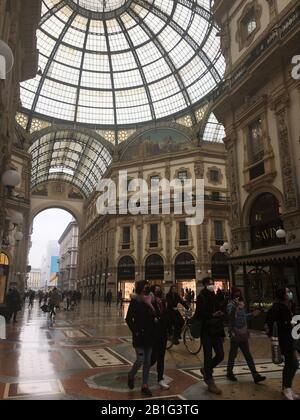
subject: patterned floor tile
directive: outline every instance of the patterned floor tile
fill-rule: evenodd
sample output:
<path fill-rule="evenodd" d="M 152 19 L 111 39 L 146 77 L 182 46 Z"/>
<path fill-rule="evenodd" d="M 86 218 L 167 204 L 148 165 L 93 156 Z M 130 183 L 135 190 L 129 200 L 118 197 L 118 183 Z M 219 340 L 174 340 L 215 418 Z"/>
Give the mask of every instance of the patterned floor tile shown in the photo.
<path fill-rule="evenodd" d="M 14 383 L 10 384 L 6 384 L 4 395 L 4 399 L 19 398 L 31 395 L 36 395 L 34 396 L 43 395 L 48 395 L 64 393 L 63 387 L 60 381 L 56 380 L 49 380 L 47 381 L 35 381 Z"/>
<path fill-rule="evenodd" d="M 274 365 L 273 363 L 263 363 L 261 364 L 256 364 L 257 371 L 261 374 L 276 373 L 283 371 L 283 366 Z M 234 372 L 236 376 L 252 375 L 246 364 L 240 364 L 235 366 Z M 222 366 L 214 369 L 214 379 L 222 379 L 226 378 L 227 372 L 227 366 Z M 191 368 L 189 369 L 181 369 L 185 372 L 200 380 L 204 379 L 199 368 L 195 369 Z"/>
<path fill-rule="evenodd" d="M 99 348 L 97 349 L 88 349 L 76 350 L 76 352 L 86 363 L 90 368 L 109 367 L 123 366 L 127 366 L 132 363 L 111 349 L 109 348 Z"/>

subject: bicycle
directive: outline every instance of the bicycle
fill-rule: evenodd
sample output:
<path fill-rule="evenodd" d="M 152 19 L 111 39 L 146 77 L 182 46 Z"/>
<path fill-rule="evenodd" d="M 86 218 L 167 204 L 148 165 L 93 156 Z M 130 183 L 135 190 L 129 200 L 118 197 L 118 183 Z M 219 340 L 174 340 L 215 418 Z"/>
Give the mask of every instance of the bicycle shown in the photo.
<path fill-rule="evenodd" d="M 202 348 L 202 344 L 201 339 L 197 339 L 192 336 L 190 328 L 192 317 L 192 310 L 190 309 L 191 310 L 186 310 L 184 313 L 184 325 L 182 331 L 184 344 L 187 350 L 190 354 L 195 355 L 199 354 Z M 168 334 L 167 350 L 169 350 L 173 347 L 174 343 L 174 326 L 172 326 L 171 330 L 169 336 Z"/>

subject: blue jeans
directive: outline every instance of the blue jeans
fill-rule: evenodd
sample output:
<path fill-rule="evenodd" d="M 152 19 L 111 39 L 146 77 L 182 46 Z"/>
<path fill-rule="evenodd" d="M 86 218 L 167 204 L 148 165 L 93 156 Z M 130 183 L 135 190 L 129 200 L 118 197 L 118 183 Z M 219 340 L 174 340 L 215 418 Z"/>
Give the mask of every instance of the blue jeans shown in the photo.
<path fill-rule="evenodd" d="M 134 377 L 142 366 L 143 366 L 143 385 L 148 385 L 150 368 L 151 368 L 151 360 L 152 348 L 135 348 L 137 358 L 134 364 L 130 373 L 131 376 Z"/>

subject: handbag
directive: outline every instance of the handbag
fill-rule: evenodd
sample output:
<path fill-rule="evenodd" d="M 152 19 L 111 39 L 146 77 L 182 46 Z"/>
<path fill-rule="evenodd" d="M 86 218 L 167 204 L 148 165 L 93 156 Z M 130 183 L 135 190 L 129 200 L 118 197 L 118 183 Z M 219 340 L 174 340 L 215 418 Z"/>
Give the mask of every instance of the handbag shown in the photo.
<path fill-rule="evenodd" d="M 237 343 L 243 343 L 248 341 L 250 337 L 250 335 L 247 327 L 243 327 L 245 328 L 233 328 L 232 333 L 233 331 L 232 340 L 235 341 Z"/>
<path fill-rule="evenodd" d="M 274 322 L 273 326 L 272 339 L 271 337 L 272 343 L 272 360 L 275 365 L 281 365 L 283 362 L 284 361 L 279 343 L 278 330 L 278 326 L 277 322 Z"/>
<path fill-rule="evenodd" d="M 202 335 L 203 323 L 201 320 L 197 319 L 193 319 L 190 324 L 190 331 L 193 338 L 197 339 L 201 337 Z"/>

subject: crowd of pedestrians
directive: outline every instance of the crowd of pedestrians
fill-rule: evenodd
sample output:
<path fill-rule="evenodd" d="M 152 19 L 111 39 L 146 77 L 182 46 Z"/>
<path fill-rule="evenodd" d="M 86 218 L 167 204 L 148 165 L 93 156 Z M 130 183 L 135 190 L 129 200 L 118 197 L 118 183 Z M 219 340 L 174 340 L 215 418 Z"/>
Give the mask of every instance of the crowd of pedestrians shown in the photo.
<path fill-rule="evenodd" d="M 214 281 L 210 278 L 204 278 L 203 283 L 203 289 L 197 297 L 196 308 L 192 322 L 198 322 L 202 342 L 204 363 L 201 372 L 209 393 L 218 395 L 222 394 L 222 390 L 216 385 L 214 378 L 214 371 L 225 359 L 224 345 L 225 333 L 225 319 L 227 324 L 230 345 L 227 366 L 227 377 L 229 381 L 237 382 L 238 380 L 234 373 L 235 361 L 239 350 L 241 350 L 256 385 L 268 380 L 258 372 L 250 348 L 248 322 L 262 313 L 258 309 L 251 313 L 247 312 L 242 293 L 239 289 L 233 289 L 230 295 L 220 291 L 216 293 Z M 168 336 L 173 333 L 174 344 L 179 344 L 183 322 L 182 317 L 178 309 L 179 305 L 189 309 L 188 290 L 183 300 L 183 292 L 178 293 L 176 286 L 172 286 L 165 298 L 162 288 L 158 285 L 150 287 L 148 281 L 140 281 L 136 284 L 135 293 L 132 297 L 126 317 L 126 321 L 132 333 L 133 345 L 136 355 L 136 359 L 128 376 L 128 386 L 132 391 L 135 386 L 135 377 L 140 368 L 143 367 L 141 395 L 147 397 L 153 396 L 149 387 L 149 377 L 151 366 L 157 365 L 158 384 L 162 390 L 169 389 L 170 385 L 166 381 L 164 375 L 165 358 Z M 279 341 L 285 364 L 283 374 L 282 392 L 285 399 L 290 400 L 299 400 L 300 396 L 293 391 L 293 381 L 299 368 L 298 357 L 292 333 L 293 325 L 292 320 L 293 316 L 292 309 L 293 295 L 289 289 L 280 289 L 276 294 L 277 299 L 267 316 L 267 332 L 271 338 L 275 322 L 278 327 Z"/>

